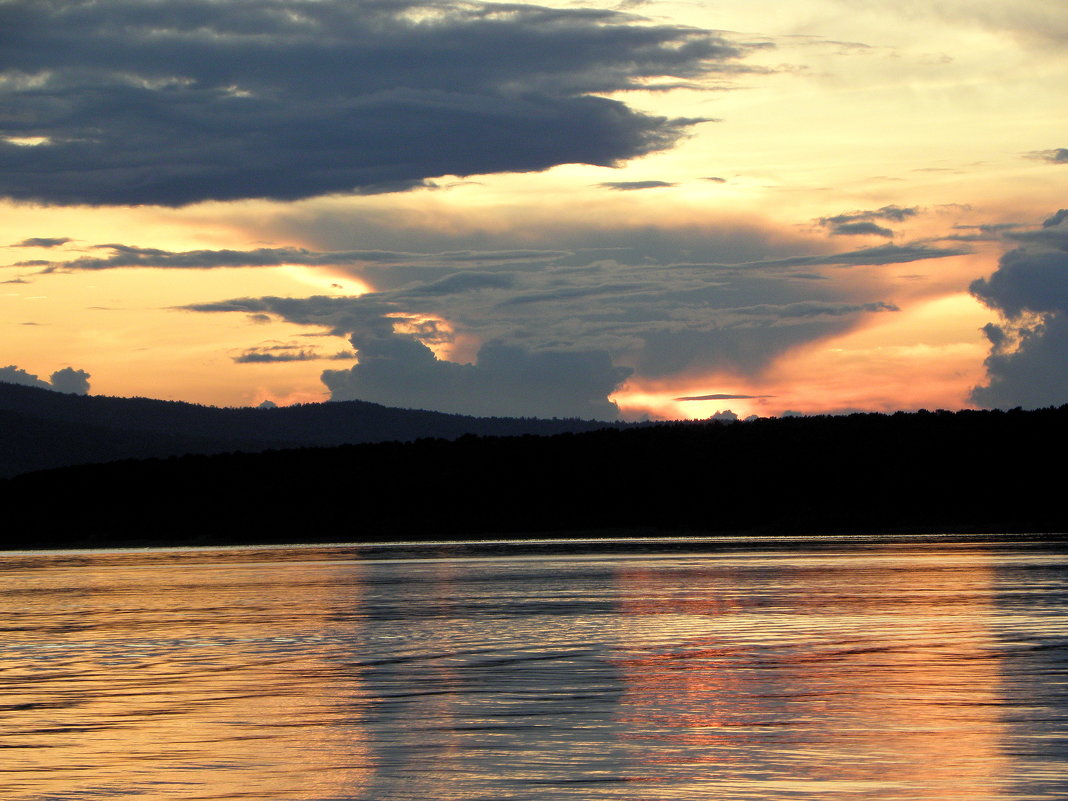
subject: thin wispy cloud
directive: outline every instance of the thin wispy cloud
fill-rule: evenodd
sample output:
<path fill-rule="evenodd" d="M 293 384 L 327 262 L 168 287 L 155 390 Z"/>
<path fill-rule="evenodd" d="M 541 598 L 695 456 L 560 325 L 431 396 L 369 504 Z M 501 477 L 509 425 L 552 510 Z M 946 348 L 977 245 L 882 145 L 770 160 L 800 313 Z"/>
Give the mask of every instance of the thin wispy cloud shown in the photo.
<path fill-rule="evenodd" d="M 725 394 L 721 393 L 680 397 L 673 399 L 681 402 L 719 400 L 743 400 L 762 399 L 776 397 L 772 395 Z"/>
<path fill-rule="evenodd" d="M 603 182 L 599 184 L 600 187 L 617 191 L 637 191 L 650 189 L 669 188 L 678 185 L 675 183 L 658 180 L 644 180 L 640 181 L 619 181 Z"/>

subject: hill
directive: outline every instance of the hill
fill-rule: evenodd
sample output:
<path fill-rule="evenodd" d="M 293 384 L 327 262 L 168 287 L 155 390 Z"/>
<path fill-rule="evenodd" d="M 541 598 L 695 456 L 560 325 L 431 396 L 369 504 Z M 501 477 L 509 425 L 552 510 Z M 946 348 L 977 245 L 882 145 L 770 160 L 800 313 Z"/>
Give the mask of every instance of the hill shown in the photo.
<path fill-rule="evenodd" d="M 4 548 L 76 545 L 383 541 L 639 531 L 646 533 L 746 533 L 1035 532 L 1068 530 L 1061 475 L 1043 457 L 1062 448 L 1068 436 L 1068 406 L 1034 411 L 975 411 L 771 419 L 740 423 L 681 423 L 535 437 L 464 436 L 453 442 L 438 439 L 127 462 L 37 472 L 0 482 L 0 497 L 9 524 Z"/>
<path fill-rule="evenodd" d="M 11 476 L 34 470 L 123 459 L 223 453 L 236 451 L 257 452 L 274 448 L 323 446 L 427 438 L 452 439 L 467 434 L 508 436 L 526 434 L 545 435 L 571 431 L 588 431 L 614 424 L 601 421 L 482 418 L 426 411 L 397 409 L 360 401 L 333 402 L 274 408 L 221 408 L 174 401 L 65 394 L 33 387 L 0 383 L 0 476 Z"/>

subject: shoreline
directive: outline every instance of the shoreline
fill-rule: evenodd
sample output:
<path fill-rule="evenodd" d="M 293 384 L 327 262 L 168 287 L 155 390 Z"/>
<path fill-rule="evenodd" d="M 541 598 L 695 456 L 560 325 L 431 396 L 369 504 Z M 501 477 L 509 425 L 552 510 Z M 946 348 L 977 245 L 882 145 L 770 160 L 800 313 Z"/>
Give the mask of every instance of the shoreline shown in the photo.
<path fill-rule="evenodd" d="M 492 556 L 505 549 L 515 555 L 534 555 L 550 551 L 564 555 L 625 553 L 629 551 L 650 554 L 657 552 L 696 553 L 700 548 L 731 550 L 753 547 L 761 549 L 784 550 L 807 546 L 858 546 L 873 545 L 1053 543 L 1068 541 L 1068 532 L 920 532 L 797 534 L 696 533 L 687 535 L 666 535 L 644 534 L 630 536 L 606 533 L 602 536 L 577 531 L 574 537 L 558 535 L 464 539 L 421 539 L 370 541 L 273 542 L 145 544 L 118 544 L 89 547 L 43 547 L 0 550 L 0 559 L 45 555 L 66 556 L 121 555 L 176 555 L 212 552 L 242 554 L 257 552 L 307 552 L 333 550 L 351 551 L 354 555 L 387 552 L 440 551 L 440 558 Z"/>

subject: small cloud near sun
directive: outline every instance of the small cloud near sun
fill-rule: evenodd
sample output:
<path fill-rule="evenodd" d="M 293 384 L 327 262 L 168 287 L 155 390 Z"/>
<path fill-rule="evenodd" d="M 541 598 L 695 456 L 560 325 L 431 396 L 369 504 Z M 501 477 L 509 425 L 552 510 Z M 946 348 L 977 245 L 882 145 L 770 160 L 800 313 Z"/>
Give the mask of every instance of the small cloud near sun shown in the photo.
<path fill-rule="evenodd" d="M 677 397 L 674 401 L 698 401 L 721 400 L 738 400 L 761 399 L 772 398 L 776 396 L 772 395 L 758 395 L 736 394 L 722 394 L 718 393 L 705 395 Z"/>
<path fill-rule="evenodd" d="M 600 187 L 616 191 L 635 191 L 660 188 L 670 188 L 678 185 L 675 183 L 658 180 L 645 180 L 641 181 L 629 181 L 603 182 L 597 185 Z"/>

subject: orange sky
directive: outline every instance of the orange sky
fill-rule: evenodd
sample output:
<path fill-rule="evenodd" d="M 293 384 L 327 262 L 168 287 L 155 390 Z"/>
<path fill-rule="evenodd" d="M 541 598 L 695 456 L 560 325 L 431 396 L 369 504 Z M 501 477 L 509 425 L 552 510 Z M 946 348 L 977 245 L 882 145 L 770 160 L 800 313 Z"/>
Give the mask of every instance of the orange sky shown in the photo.
<path fill-rule="evenodd" d="M 577 94 L 614 100 L 652 118 L 706 118 L 674 143 L 611 167 L 567 163 L 530 173 L 493 168 L 466 177 L 427 172 L 432 188 L 368 194 L 311 191 L 305 199 L 226 199 L 168 205 L 117 201 L 72 203 L 60 196 L 0 200 L 0 322 L 6 327 L 2 362 L 43 377 L 65 366 L 89 372 L 93 394 L 149 396 L 223 405 L 326 400 L 323 370 L 340 371 L 350 395 L 400 406 L 434 406 L 433 382 L 455 382 L 458 371 L 397 362 L 426 393 L 406 396 L 403 381 L 354 366 L 362 330 L 285 311 L 207 314 L 182 308 L 244 298 L 352 298 L 360 314 L 386 303 L 395 329 L 374 336 L 423 342 L 446 366 L 477 362 L 480 347 L 496 342 L 531 360 L 530 375 L 545 374 L 539 354 L 596 354 L 628 377 L 581 383 L 576 359 L 560 357 L 560 391 L 611 396 L 625 417 L 705 417 L 727 408 L 738 414 L 966 407 L 973 387 L 983 384 L 990 345 L 980 328 L 1000 317 L 969 294 L 969 284 L 996 271 L 1000 255 L 1016 246 L 1003 232 L 1033 230 L 1064 204 L 1065 165 L 1058 161 L 1068 110 L 1061 97 L 1068 60 L 1063 22 L 1044 0 L 883 4 L 850 0 L 726 0 L 710 5 L 650 1 L 611 24 L 633 31 L 663 25 L 717 31 L 742 54 L 683 78 L 640 76 L 630 88 Z M 70 269 L 75 259 L 103 259 L 115 254 L 101 244 L 166 252 L 303 248 L 315 256 L 293 264 L 180 269 L 160 263 L 110 269 Z M 450 412 L 483 409 L 461 393 L 525 393 L 515 378 L 493 374 L 488 361 L 465 372 L 466 389 L 438 406 Z M 29 156 L 59 146 L 61 131 L 43 127 L 0 129 L 8 150 Z M 331 263 L 331 255 L 352 250 L 391 254 Z M 900 257 L 848 256 L 891 246 Z M 25 93 L 13 70 L 1 86 Z M 443 279 L 478 289 L 439 291 Z M 17 198 L 16 180 L 4 174 L 4 193 Z M 674 399 L 708 395 L 751 396 L 697 401 Z M 676 85 L 651 92 L 636 85 Z"/>

